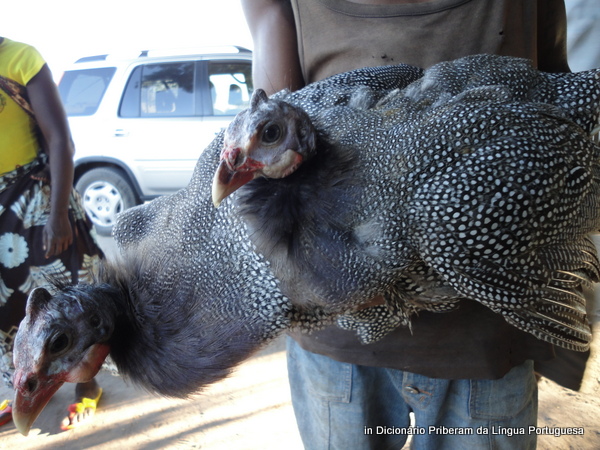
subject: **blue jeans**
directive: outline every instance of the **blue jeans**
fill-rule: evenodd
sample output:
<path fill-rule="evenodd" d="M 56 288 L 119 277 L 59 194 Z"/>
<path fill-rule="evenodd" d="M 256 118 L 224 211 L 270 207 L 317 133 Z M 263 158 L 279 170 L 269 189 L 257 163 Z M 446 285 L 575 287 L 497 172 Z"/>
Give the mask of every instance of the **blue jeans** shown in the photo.
<path fill-rule="evenodd" d="M 288 368 L 294 411 L 304 446 L 308 450 L 334 449 L 347 450 L 378 449 L 399 449 L 405 444 L 408 437 L 412 435 L 411 448 L 432 450 L 445 449 L 535 449 L 537 436 L 529 431 L 529 427 L 537 425 L 537 386 L 531 360 L 514 368 L 503 378 L 496 380 L 453 380 L 437 379 L 392 369 L 361 366 L 338 362 L 327 357 L 305 351 L 292 339 L 287 337 Z M 411 426 L 409 412 L 414 412 L 415 423 Z"/>

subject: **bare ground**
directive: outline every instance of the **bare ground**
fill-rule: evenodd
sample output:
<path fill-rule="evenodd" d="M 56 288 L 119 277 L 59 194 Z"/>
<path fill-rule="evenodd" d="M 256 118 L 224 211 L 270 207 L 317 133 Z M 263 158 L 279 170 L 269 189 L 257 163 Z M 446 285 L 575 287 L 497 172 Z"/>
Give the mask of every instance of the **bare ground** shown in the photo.
<path fill-rule="evenodd" d="M 290 402 L 283 342 L 279 341 L 245 363 L 229 378 L 208 388 L 204 393 L 187 400 L 161 398 L 127 384 L 119 377 L 101 371 L 97 379 L 105 390 L 93 422 L 84 427 L 64 432 L 60 431 L 60 422 L 69 403 L 73 401 L 73 385 L 65 385 L 56 394 L 34 424 L 28 437 L 21 436 L 11 423 L 0 428 L 0 449 L 70 449 L 105 449 L 126 450 L 135 449 L 273 449 L 284 448 L 293 450 L 302 448 Z M 2 387 L 0 398 L 5 398 L 11 391 Z"/>
<path fill-rule="evenodd" d="M 302 449 L 290 401 L 283 344 L 280 340 L 244 364 L 229 378 L 209 388 L 202 394 L 188 400 L 180 400 L 160 398 L 128 385 L 119 378 L 103 372 L 98 377 L 105 391 L 94 421 L 85 427 L 65 432 L 60 431 L 60 423 L 66 405 L 73 399 L 73 384 L 62 387 L 39 417 L 28 437 L 21 436 L 10 423 L 0 428 L 0 449 L 108 449 L 122 450 L 127 449 L 209 449 L 220 450 L 243 449 Z M 545 450 L 566 449 L 600 449 L 600 362 L 596 352 L 592 361 L 588 366 L 588 374 L 583 392 L 575 392 L 564 389 L 547 380 L 540 380 L 539 426 L 552 430 L 568 427 L 583 427 L 583 436 L 555 435 L 539 435 L 537 448 Z M 11 394 L 8 389 L 2 387 L 0 399 Z"/>

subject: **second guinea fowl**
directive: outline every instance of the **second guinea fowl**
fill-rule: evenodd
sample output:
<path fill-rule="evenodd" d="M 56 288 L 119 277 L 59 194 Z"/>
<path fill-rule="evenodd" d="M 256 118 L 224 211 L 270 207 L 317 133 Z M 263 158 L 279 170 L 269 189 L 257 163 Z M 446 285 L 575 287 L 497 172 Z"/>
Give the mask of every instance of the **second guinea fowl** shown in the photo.
<path fill-rule="evenodd" d="M 288 328 L 316 329 L 342 313 L 341 325 L 358 330 L 364 341 L 373 340 L 420 309 L 443 311 L 453 308 L 460 297 L 482 302 L 518 327 L 559 345 L 579 350 L 587 348 L 590 339 L 580 288 L 598 277 L 598 260 L 586 236 L 600 226 L 598 149 L 587 136 L 598 122 L 600 93 L 597 71 L 575 74 L 542 74 L 520 59 L 480 56 L 439 65 L 425 72 L 407 65 L 353 71 L 268 100 L 258 92 L 250 109 L 232 123 L 219 170 L 222 135 L 202 153 L 190 185 L 179 193 L 124 212 L 114 230 L 122 258 L 106 264 L 93 285 L 61 286 L 55 296 L 41 289 L 33 292 L 15 344 L 15 423 L 25 433 L 47 400 L 64 381 L 80 381 L 94 375 L 109 352 L 123 375 L 165 395 L 185 396 L 227 375 L 237 363 Z M 381 294 L 387 305 L 355 311 L 363 304 Z M 222 205 L 215 210 L 211 194 Z"/>

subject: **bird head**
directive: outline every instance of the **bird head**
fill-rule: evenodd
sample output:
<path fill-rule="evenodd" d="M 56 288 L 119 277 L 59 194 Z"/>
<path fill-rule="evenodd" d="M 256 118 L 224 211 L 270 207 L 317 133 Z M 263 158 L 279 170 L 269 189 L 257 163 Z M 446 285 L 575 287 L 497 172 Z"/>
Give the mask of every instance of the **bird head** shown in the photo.
<path fill-rule="evenodd" d="M 66 289 L 53 296 L 46 289 L 38 288 L 31 292 L 26 305 L 26 316 L 20 325 L 14 344 L 14 353 L 15 373 L 13 382 L 15 387 L 15 398 L 13 404 L 13 419 L 17 428 L 22 434 L 27 435 L 32 424 L 50 399 L 64 382 L 83 382 L 91 380 L 99 370 L 109 351 L 107 341 L 112 332 L 113 326 L 110 319 L 110 308 L 98 308 L 85 302 L 74 292 Z"/>
<path fill-rule="evenodd" d="M 260 176 L 277 179 L 285 177 L 292 173 L 305 161 L 314 155 L 316 148 L 316 132 L 308 115 L 300 108 L 281 100 L 269 99 L 263 90 L 257 88 L 254 92 L 250 102 L 250 107 L 236 116 L 225 132 L 221 161 L 213 179 L 212 192 L 213 202 L 217 207 L 222 200 L 248 182 Z"/>

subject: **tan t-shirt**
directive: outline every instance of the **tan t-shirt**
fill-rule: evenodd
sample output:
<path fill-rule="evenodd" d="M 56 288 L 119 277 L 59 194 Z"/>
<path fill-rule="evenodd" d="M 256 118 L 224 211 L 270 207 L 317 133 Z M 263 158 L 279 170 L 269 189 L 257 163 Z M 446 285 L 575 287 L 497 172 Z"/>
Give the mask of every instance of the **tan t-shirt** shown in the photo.
<path fill-rule="evenodd" d="M 403 63 L 426 68 L 438 62 L 455 59 L 463 56 L 483 53 L 523 57 L 533 60 L 535 65 L 546 71 L 569 71 L 566 62 L 566 23 L 563 0 L 431 0 L 426 2 L 391 5 L 365 5 L 343 0 L 291 0 L 295 16 L 300 59 L 305 81 L 310 83 L 335 74 L 362 67 Z"/>

